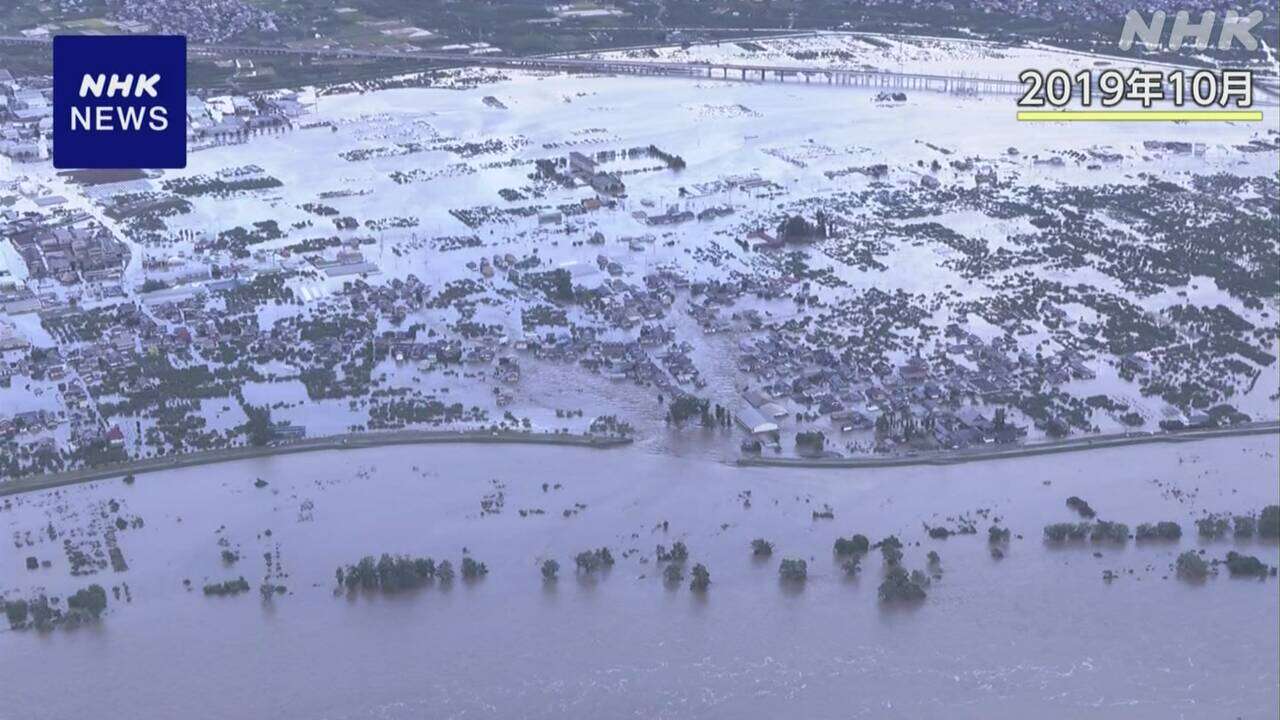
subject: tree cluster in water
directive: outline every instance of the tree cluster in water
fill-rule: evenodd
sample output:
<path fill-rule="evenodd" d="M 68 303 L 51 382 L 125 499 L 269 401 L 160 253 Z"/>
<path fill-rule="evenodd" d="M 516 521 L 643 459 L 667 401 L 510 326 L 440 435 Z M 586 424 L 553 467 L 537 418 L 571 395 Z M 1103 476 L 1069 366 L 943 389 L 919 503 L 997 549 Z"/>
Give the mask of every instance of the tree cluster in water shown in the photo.
<path fill-rule="evenodd" d="M 1194 551 L 1189 550 L 1179 555 L 1176 562 L 1176 569 L 1178 576 L 1192 580 L 1197 580 L 1204 579 L 1210 572 L 1209 564 L 1198 554 Z"/>
<path fill-rule="evenodd" d="M 461 574 L 464 579 L 478 579 L 488 574 L 488 570 L 486 564 L 475 560 L 469 556 L 465 556 L 461 563 Z"/>
<path fill-rule="evenodd" d="M 676 541 L 669 551 L 661 544 L 657 545 L 655 553 L 657 561 L 662 562 L 682 563 L 688 559 L 689 554 L 686 545 L 682 542 Z"/>
<path fill-rule="evenodd" d="M 1135 533 L 1131 536 L 1127 524 L 1111 521 L 1099 520 L 1095 522 L 1055 523 L 1044 526 L 1044 536 L 1047 542 L 1059 543 L 1069 541 L 1082 541 L 1124 543 L 1131 537 L 1139 541 L 1178 541 L 1182 535 L 1182 527 L 1175 521 L 1163 521 L 1139 524 Z M 1274 539 L 1280 536 L 1280 506 L 1272 505 L 1264 508 L 1258 516 L 1250 514 L 1233 515 L 1213 515 L 1195 520 L 1198 534 L 1202 539 L 1213 540 L 1224 537 L 1230 532 L 1237 538 L 1249 538 L 1256 535 L 1267 539 Z M 1067 503 L 1079 511 L 1081 507 L 1088 508 L 1089 517 L 1095 517 L 1096 513 L 1082 500 L 1073 496 Z"/>
<path fill-rule="evenodd" d="M 1204 539 L 1218 539 L 1230 532 L 1237 538 L 1250 538 L 1256 535 L 1266 539 L 1280 538 L 1280 506 L 1272 505 L 1264 508 L 1258 516 L 1247 514 L 1230 516 L 1224 515 L 1212 515 L 1196 520 L 1198 534 Z"/>
<path fill-rule="evenodd" d="M 709 571 L 703 563 L 696 563 L 691 570 L 691 578 L 690 589 L 698 592 L 702 592 L 706 591 L 711 583 L 711 577 Z"/>
<path fill-rule="evenodd" d="M 1044 527 L 1044 536 L 1047 541 L 1055 542 L 1074 541 L 1081 541 L 1089 536 L 1091 528 L 1090 523 L 1054 523 Z"/>
<path fill-rule="evenodd" d="M 777 234 L 780 241 L 791 243 L 803 243 L 823 239 L 828 236 L 829 230 L 827 216 L 820 210 L 816 215 L 815 220 L 811 222 L 799 215 L 789 215 L 780 222 L 777 229 Z"/>
<path fill-rule="evenodd" d="M 1226 563 L 1229 573 L 1234 576 L 1266 577 L 1272 570 L 1255 556 L 1245 555 L 1231 551 L 1226 556 Z"/>
<path fill-rule="evenodd" d="M 843 557 L 845 556 L 866 554 L 870 548 L 870 544 L 869 540 L 866 536 L 859 534 L 855 534 L 848 538 L 840 537 L 835 540 L 833 549 L 836 555 Z"/>
<path fill-rule="evenodd" d="M 30 600 L 22 599 L 0 602 L 11 629 L 16 630 L 31 628 L 42 631 L 47 631 L 59 626 L 68 625 L 73 626 L 85 621 L 96 621 L 107 607 L 107 593 L 101 585 L 92 584 L 67 597 L 65 612 L 57 607 L 57 600 L 42 594 Z"/>
<path fill-rule="evenodd" d="M 926 596 L 925 588 L 930 584 L 929 578 L 922 572 L 917 569 L 909 573 L 901 565 L 903 555 L 901 542 L 894 534 L 886 537 L 871 547 L 880 549 L 885 569 L 885 577 L 878 589 L 880 601 L 889 603 L 922 601 Z M 940 566 L 940 559 L 934 551 L 929 554 L 931 565 Z"/>
<path fill-rule="evenodd" d="M 1090 519 L 1095 517 L 1096 513 L 1092 507 L 1084 500 L 1076 496 L 1071 496 L 1066 500 L 1066 505 L 1077 512 L 1082 518 Z"/>
<path fill-rule="evenodd" d="M 394 556 L 384 553 L 375 561 L 372 556 L 366 556 L 356 564 L 337 568 L 335 575 L 339 587 L 349 590 L 359 589 L 374 590 L 391 593 L 417 588 L 434 580 L 443 583 L 451 582 L 456 575 L 451 561 L 443 560 L 438 563 L 429 557 Z M 461 565 L 461 573 L 464 579 L 473 580 L 487 575 L 488 569 L 486 565 L 469 556 L 464 556 Z"/>
<path fill-rule="evenodd" d="M 1099 520 L 1092 528 L 1090 532 L 1090 538 L 1092 542 L 1107 542 L 1124 544 L 1129 538 L 1129 527 L 1123 523 L 1111 521 Z"/>
<path fill-rule="evenodd" d="M 807 562 L 803 559 L 783 559 L 780 564 L 779 569 L 779 574 L 782 580 L 793 582 L 804 582 L 807 578 Z"/>
<path fill-rule="evenodd" d="M 860 534 L 855 534 L 848 538 L 840 537 L 835 540 L 833 550 L 836 556 L 843 559 L 842 567 L 847 575 L 854 575 L 859 572 L 862 557 L 869 552 L 871 546 L 868 538 Z"/>
<path fill-rule="evenodd" d="M 611 553 L 607 547 L 602 547 L 595 550 L 590 550 L 581 552 L 575 557 L 576 569 L 581 572 L 591 573 L 612 567 L 614 563 L 614 559 Z"/>
<path fill-rule="evenodd" d="M 229 580 L 219 583 L 211 583 L 203 586 L 203 594 L 213 596 L 232 596 L 241 594 L 250 590 L 250 586 L 245 577 L 241 576 L 234 580 Z"/>
<path fill-rule="evenodd" d="M 677 425 L 681 425 L 693 417 L 698 417 L 703 427 L 731 427 L 733 415 L 728 409 L 718 404 L 712 405 L 709 400 L 687 394 L 683 394 L 673 398 L 668 408 L 667 421 Z"/>
<path fill-rule="evenodd" d="M 1265 538 L 1273 539 L 1280 538 L 1280 505 L 1271 505 L 1264 508 L 1260 516 L 1257 526 L 1258 534 Z"/>
<path fill-rule="evenodd" d="M 1182 531 L 1180 525 L 1172 521 L 1162 521 L 1155 523 L 1143 523 L 1138 525 L 1134 536 L 1138 541 L 1157 540 L 1175 541 L 1181 539 Z"/>
<path fill-rule="evenodd" d="M 682 582 L 684 576 L 683 571 L 683 565 L 672 563 L 665 566 L 663 572 L 663 577 L 665 582 L 670 585 L 676 585 Z"/>
<path fill-rule="evenodd" d="M 909 573 L 899 565 L 894 564 L 888 568 L 885 578 L 880 585 L 878 591 L 881 602 L 898 603 L 920 602 L 924 600 L 927 594 L 924 588 L 929 584 L 928 578 L 918 570 Z"/>
<path fill-rule="evenodd" d="M 884 564 L 888 567 L 894 567 L 900 564 L 903 556 L 902 549 L 902 543 L 895 535 L 891 535 L 876 543 L 873 547 L 881 551 Z"/>

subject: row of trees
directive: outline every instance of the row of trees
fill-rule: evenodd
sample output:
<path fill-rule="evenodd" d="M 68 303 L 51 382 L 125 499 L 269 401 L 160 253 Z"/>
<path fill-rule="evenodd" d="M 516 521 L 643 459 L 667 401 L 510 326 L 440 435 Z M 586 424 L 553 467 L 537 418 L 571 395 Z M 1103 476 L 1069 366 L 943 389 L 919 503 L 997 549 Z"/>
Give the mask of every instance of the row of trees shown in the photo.
<path fill-rule="evenodd" d="M 1139 524 L 1131 536 L 1129 526 L 1121 522 L 1098 520 L 1094 522 L 1054 523 L 1044 526 L 1044 538 L 1050 542 L 1082 541 L 1123 543 L 1132 537 L 1139 541 L 1153 541 L 1157 540 L 1176 541 L 1182 537 L 1182 527 L 1175 521 L 1165 521 Z M 1272 505 L 1264 508 L 1259 515 L 1245 514 L 1233 515 L 1214 515 L 1196 519 L 1197 533 L 1201 538 L 1209 540 L 1219 539 L 1232 532 L 1237 539 L 1257 536 L 1268 539 L 1280 538 L 1280 506 Z M 1084 501 L 1074 496 L 1068 499 L 1067 504 L 1085 518 L 1096 518 L 1096 512 Z"/>
<path fill-rule="evenodd" d="M 456 575 L 453 565 L 449 560 L 436 561 L 429 557 L 394 556 L 384 553 L 375 561 L 372 556 L 365 556 L 357 564 L 336 568 L 335 577 L 339 588 L 374 590 L 392 593 L 417 588 L 434 580 L 443 583 L 451 582 Z M 474 580 L 486 576 L 489 572 L 486 564 L 468 555 L 462 558 L 460 570 L 463 579 Z"/>

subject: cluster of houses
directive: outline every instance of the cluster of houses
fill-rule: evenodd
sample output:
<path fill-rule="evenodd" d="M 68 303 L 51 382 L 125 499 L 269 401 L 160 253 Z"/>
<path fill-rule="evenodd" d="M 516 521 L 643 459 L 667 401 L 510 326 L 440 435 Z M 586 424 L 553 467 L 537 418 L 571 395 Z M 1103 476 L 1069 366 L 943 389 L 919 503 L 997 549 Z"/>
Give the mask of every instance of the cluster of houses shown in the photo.
<path fill-rule="evenodd" d="M 19 81 L 7 70 L 0 67 L 0 170 L 15 163 L 35 162 L 49 159 L 52 147 L 52 124 L 51 79 L 47 77 Z"/>
<path fill-rule="evenodd" d="M 626 190 L 625 185 L 616 174 L 605 172 L 599 169 L 597 162 L 593 159 L 577 151 L 569 153 L 569 162 L 570 176 L 585 185 L 589 186 L 601 195 L 612 196 L 619 196 L 624 194 Z"/>
<path fill-rule="evenodd" d="M 289 90 L 259 95 L 231 95 L 203 97 L 188 95 L 186 108 L 188 123 L 187 127 L 189 142 L 196 146 L 239 143 L 259 134 L 281 132 L 293 129 L 296 119 L 309 112 L 307 105 L 298 93 Z"/>
<path fill-rule="evenodd" d="M 19 412 L 11 416 L 0 411 L 0 441 L 21 440 L 28 452 L 37 451 L 44 445 L 72 450 L 93 444 L 122 444 L 124 436 L 118 427 L 108 426 L 98 413 L 97 408 L 77 368 L 93 369 L 98 362 L 120 361 L 120 352 L 100 353 L 91 347 L 70 350 L 65 354 L 58 348 L 41 348 L 37 353 L 28 341 L 0 326 L 0 388 L 11 387 L 15 376 L 36 381 L 35 393 L 55 393 L 59 400 L 58 409 L 36 409 Z M 116 337 L 104 337 L 97 344 L 113 349 L 118 341 Z"/>
<path fill-rule="evenodd" d="M 68 285 L 83 281 L 98 281 L 118 279 L 129 261 L 131 251 L 111 231 L 84 216 L 72 217 L 70 223 L 48 224 L 42 218 L 24 217 L 5 224 L 4 232 L 25 263 L 29 277 L 36 280 L 51 278 Z"/>
<path fill-rule="evenodd" d="M 9 315 L 15 316 L 36 311 L 42 308 L 42 300 L 35 292 L 23 285 L 0 286 L 0 310 Z"/>
<path fill-rule="evenodd" d="M 304 98 L 294 91 L 279 91 L 257 95 L 188 96 L 186 104 L 188 142 L 195 147 L 243 142 L 255 135 L 292 129 L 297 118 L 309 112 Z M 51 77 L 41 77 L 17 79 L 7 70 L 0 67 L 0 169 L 14 164 L 47 161 L 53 150 L 52 124 L 53 118 Z"/>
<path fill-rule="evenodd" d="M 184 34 L 192 42 L 220 42 L 249 31 L 271 33 L 277 30 L 275 13 L 242 0 L 201 0 L 195 3 L 188 0 L 117 0 L 110 5 L 115 25 L 129 24 L 121 29 L 133 32 L 148 32 Z"/>
<path fill-rule="evenodd" d="M 791 335 L 774 330 L 739 343 L 738 369 L 755 380 L 755 386 L 743 395 L 738 422 L 751 433 L 776 433 L 782 420 L 792 415 L 809 420 L 825 417 L 836 430 L 847 432 L 874 429 L 876 446 L 883 451 L 901 447 L 956 449 L 990 443 L 1015 443 L 1025 436 L 1028 430 L 1009 419 L 1000 404 L 1013 400 L 1020 375 L 1051 373 L 1058 383 L 1092 376 L 1080 355 L 1069 350 L 1046 361 L 1015 352 L 1003 337 L 987 342 L 953 324 L 948 329 L 948 341 L 940 357 L 930 360 L 915 354 L 896 364 L 878 360 L 865 367 L 826 347 L 814 347 Z"/>

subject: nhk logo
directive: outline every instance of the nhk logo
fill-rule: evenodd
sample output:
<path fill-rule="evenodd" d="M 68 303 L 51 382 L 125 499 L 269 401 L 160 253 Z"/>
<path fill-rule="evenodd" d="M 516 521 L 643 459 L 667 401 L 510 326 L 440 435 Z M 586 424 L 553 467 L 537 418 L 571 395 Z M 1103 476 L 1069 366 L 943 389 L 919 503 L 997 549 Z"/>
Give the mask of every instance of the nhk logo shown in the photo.
<path fill-rule="evenodd" d="M 1218 50 L 1230 50 L 1236 42 L 1249 51 L 1257 50 L 1259 42 L 1252 32 L 1264 19 L 1263 12 L 1256 10 L 1243 16 L 1234 10 L 1228 10 L 1219 23 L 1213 10 L 1203 12 L 1197 22 L 1192 22 L 1190 12 L 1183 10 L 1176 13 L 1172 27 L 1165 42 L 1165 29 L 1168 17 L 1165 11 L 1158 10 L 1150 14 L 1150 22 L 1146 21 L 1138 10 L 1130 10 L 1126 13 L 1119 42 L 1120 49 L 1128 51 L 1139 41 L 1146 49 L 1166 49 L 1174 51 L 1180 50 L 1189 39 L 1196 49 L 1202 51 L 1209 47 L 1216 26 L 1218 30 Z"/>
<path fill-rule="evenodd" d="M 168 128 L 167 108 L 160 105 L 153 105 L 149 107 L 127 107 L 104 105 L 97 105 L 92 107 L 72 107 L 71 128 L 75 130 L 111 131 L 118 128 L 124 130 L 137 130 L 142 128 L 145 119 L 147 128 L 160 133 Z M 105 74 L 85 75 L 82 79 L 79 98 L 92 97 L 159 98 L 156 87 L 161 75 L 140 76 L 136 79 L 131 73 L 121 76 L 112 73 L 109 80 Z"/>
<path fill-rule="evenodd" d="M 182 36 L 57 36 L 54 41 L 54 165 L 59 168 L 180 168 L 186 165 L 186 41 Z"/>

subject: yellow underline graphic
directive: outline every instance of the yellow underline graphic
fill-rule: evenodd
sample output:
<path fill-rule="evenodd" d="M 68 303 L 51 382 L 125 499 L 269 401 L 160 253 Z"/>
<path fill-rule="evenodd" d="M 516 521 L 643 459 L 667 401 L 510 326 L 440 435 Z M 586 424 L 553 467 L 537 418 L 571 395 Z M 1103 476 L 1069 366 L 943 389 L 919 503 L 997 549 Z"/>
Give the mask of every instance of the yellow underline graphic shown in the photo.
<path fill-rule="evenodd" d="M 1056 111 L 1017 111 L 1018 121 L 1041 122 L 1110 122 L 1114 121 L 1133 122 L 1209 121 L 1234 121 L 1257 122 L 1264 118 L 1261 110 L 1178 110 L 1174 111 L 1160 110 L 1058 110 Z"/>

